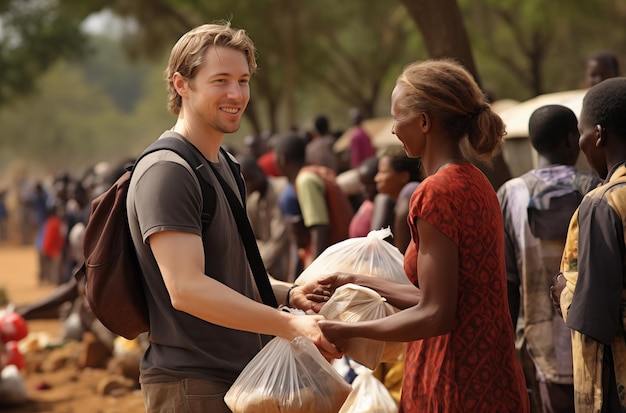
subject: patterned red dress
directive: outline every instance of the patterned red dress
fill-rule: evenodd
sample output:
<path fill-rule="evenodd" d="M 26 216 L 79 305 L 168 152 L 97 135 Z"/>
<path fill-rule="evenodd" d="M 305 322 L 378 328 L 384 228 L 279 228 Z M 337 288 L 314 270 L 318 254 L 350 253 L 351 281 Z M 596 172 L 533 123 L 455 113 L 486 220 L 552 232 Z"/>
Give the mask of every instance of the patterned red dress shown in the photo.
<path fill-rule="evenodd" d="M 412 196 L 408 218 L 412 233 L 412 240 L 405 254 L 405 270 L 410 280 L 418 286 L 417 261 L 418 239 L 416 225 L 418 219 L 426 220 L 458 245 L 459 263 L 458 298 L 455 322 L 450 333 L 408 343 L 405 358 L 405 370 L 400 409 L 400 413 L 453 412 L 479 412 L 484 413 L 529 412 L 529 405 L 523 373 L 516 359 L 513 330 L 507 303 L 504 251 L 503 222 L 499 204 L 492 186 L 480 170 L 469 162 L 445 168 L 423 181 Z"/>

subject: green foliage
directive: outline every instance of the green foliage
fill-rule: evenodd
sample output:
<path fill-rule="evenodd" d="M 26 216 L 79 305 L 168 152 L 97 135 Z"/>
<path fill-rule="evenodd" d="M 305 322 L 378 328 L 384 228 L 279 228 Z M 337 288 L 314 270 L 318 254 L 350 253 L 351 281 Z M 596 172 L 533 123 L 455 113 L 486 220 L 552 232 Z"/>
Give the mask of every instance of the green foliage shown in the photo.
<path fill-rule="evenodd" d="M 459 0 L 466 20 L 472 43 L 475 58 L 488 88 L 494 90 L 497 96 L 524 99 L 543 93 L 580 87 L 584 69 L 584 58 L 590 52 L 597 49 L 611 50 L 622 56 L 626 54 L 625 32 L 616 28 L 626 25 L 626 7 L 624 3 L 611 0 L 599 0 L 592 2 L 572 2 L 568 0 L 543 1 L 536 0 Z"/>
<path fill-rule="evenodd" d="M 344 129 L 348 126 L 347 111 L 352 106 L 360 106 L 374 116 L 389 116 L 389 95 L 396 77 L 406 63 L 428 57 L 422 37 L 400 1 L 324 0 L 297 2 L 290 0 L 267 0 L 218 2 L 181 0 L 0 0 L 0 125 L 0 174 L 10 160 L 22 158 L 47 168 L 81 168 L 100 160 L 114 160 L 135 155 L 176 120 L 166 109 L 166 93 L 162 75 L 170 48 L 180 35 L 195 25 L 222 19 L 247 30 L 257 45 L 260 71 L 252 80 L 252 100 L 242 130 L 227 137 L 227 144 L 236 145 L 247 134 L 266 130 L 279 131 L 295 125 L 308 130 L 316 113 L 328 114 L 333 128 Z M 585 55 L 597 49 L 613 50 L 623 59 L 626 54 L 626 4 L 621 0 L 597 0 L 593 2 L 573 2 L 569 0 L 458 0 L 469 32 L 475 59 L 483 84 L 499 98 L 527 99 L 539 93 L 580 87 Z M 138 31 L 126 33 L 120 40 L 84 37 L 78 25 L 90 14 L 106 8 L 137 23 Z"/>
<path fill-rule="evenodd" d="M 77 22 L 58 11 L 53 1 L 23 0 L 3 2 L 0 17 L 2 22 L 0 44 L 0 106 L 7 104 L 13 99 L 21 95 L 32 92 L 36 86 L 36 79 L 61 58 L 74 58 L 82 55 L 83 36 L 79 29 Z"/>
<path fill-rule="evenodd" d="M 39 167 L 44 166 L 49 170 L 69 169 L 75 172 L 99 160 L 113 160 L 121 156 L 128 155 L 128 143 L 133 138 L 129 133 L 129 122 L 99 88 L 89 85 L 84 79 L 80 71 L 67 64 L 59 63 L 41 79 L 41 92 L 28 99 L 21 100 L 9 107 L 5 107 L 0 113 L 0 122 L 3 126 L 3 133 L 0 138 L 1 149 L 12 159 L 24 159 L 29 160 Z"/>
<path fill-rule="evenodd" d="M 90 52 L 90 57 L 77 66 L 82 70 L 87 81 L 97 85 L 109 96 L 120 110 L 126 113 L 131 113 L 144 92 L 142 80 L 147 73 L 150 66 L 144 63 L 131 63 L 117 41 L 104 37 L 100 37 L 89 42 Z"/>

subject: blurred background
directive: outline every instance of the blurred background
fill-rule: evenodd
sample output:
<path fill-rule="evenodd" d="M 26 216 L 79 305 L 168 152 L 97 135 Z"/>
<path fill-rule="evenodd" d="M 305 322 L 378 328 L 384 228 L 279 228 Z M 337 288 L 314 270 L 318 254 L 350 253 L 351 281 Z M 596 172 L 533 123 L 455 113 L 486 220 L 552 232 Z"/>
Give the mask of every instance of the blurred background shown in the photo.
<path fill-rule="evenodd" d="M 78 175 L 99 161 L 113 162 L 134 156 L 176 120 L 167 110 L 163 73 L 172 44 L 186 31 L 199 24 L 219 20 L 230 20 L 235 27 L 246 29 L 256 43 L 260 70 L 252 82 L 252 98 L 240 131 L 227 137 L 225 144 L 237 148 L 247 135 L 285 131 L 290 128 L 311 129 L 314 116 L 326 114 L 337 136 L 351 126 L 347 114 L 351 107 L 360 107 L 368 118 L 389 117 L 389 96 L 395 79 L 404 65 L 415 60 L 444 56 L 455 57 L 468 67 L 493 101 L 520 102 L 545 93 L 582 88 L 585 56 L 594 51 L 609 50 L 623 60 L 626 55 L 626 4 L 623 0 L 596 0 L 589 2 L 526 0 L 341 0 L 295 1 L 291 0 L 219 1 L 176 0 L 0 0 L 0 191 L 25 176 L 38 177 L 61 172 Z"/>
<path fill-rule="evenodd" d="M 501 158 L 486 172 L 494 187 L 537 166 L 527 135 L 529 115 L 540 105 L 561 103 L 579 114 L 584 90 L 588 56 L 600 51 L 615 55 L 623 72 L 626 65 L 626 0 L 309 0 L 0 0 L 0 305 L 32 302 L 53 291 L 56 285 L 43 278 L 42 232 L 49 221 L 65 220 L 56 235 L 68 235 L 66 245 L 81 245 L 66 232 L 86 217 L 91 197 L 109 186 L 109 179 L 177 120 L 166 108 L 166 90 L 163 75 L 171 48 L 182 34 L 200 24 L 223 20 L 247 31 L 257 46 L 259 70 L 251 81 L 252 97 L 239 131 L 226 137 L 224 143 L 235 153 L 269 137 L 291 129 L 312 134 L 316 117 L 326 115 L 336 141 L 333 148 L 345 158 L 352 124 L 348 113 L 356 107 L 366 116 L 363 125 L 379 152 L 399 143 L 391 133 L 390 95 L 397 76 L 408 63 L 429 58 L 454 57 L 472 73 L 508 127 Z M 107 398 L 93 390 L 109 380 L 106 371 L 93 369 L 78 370 L 71 364 L 39 374 L 39 367 L 26 367 L 25 383 L 34 402 L 12 412 L 144 412 L 143 401 L 137 391 L 124 397 Z M 60 322 L 58 316 L 51 320 L 29 320 L 30 331 L 58 334 Z M 74 271 L 72 258 L 82 258 L 82 251 L 65 250 L 66 277 Z M 340 172 L 348 174 L 353 190 L 361 191 L 355 169 Z M 578 167 L 586 166 L 582 155 Z"/>

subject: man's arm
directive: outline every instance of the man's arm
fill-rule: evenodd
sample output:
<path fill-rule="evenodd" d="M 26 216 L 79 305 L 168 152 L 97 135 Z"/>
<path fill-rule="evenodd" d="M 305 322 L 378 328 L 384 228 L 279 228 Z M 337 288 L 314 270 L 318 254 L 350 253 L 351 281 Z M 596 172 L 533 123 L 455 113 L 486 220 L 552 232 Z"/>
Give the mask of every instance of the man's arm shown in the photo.
<path fill-rule="evenodd" d="M 320 316 L 297 316 L 282 312 L 248 298 L 210 277 L 204 275 L 204 252 L 201 238 L 195 234 L 172 231 L 164 231 L 150 235 L 149 242 L 153 253 L 157 262 L 174 308 L 214 324 L 234 329 L 281 337 L 290 340 L 298 336 L 305 336 L 315 343 L 321 350 L 332 357 L 339 356 L 335 348 L 324 338 L 317 324 Z"/>

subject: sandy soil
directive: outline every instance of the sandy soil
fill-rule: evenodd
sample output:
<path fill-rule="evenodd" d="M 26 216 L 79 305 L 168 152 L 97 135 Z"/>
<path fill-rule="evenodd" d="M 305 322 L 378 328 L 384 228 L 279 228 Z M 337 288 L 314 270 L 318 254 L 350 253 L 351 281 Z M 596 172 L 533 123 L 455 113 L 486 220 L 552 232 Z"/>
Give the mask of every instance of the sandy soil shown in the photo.
<path fill-rule="evenodd" d="M 20 372 L 30 399 L 27 404 L 16 407 L 0 406 L 0 411 L 12 413 L 37 413 L 41 412 L 62 413 L 139 413 L 145 411 L 140 391 L 125 392 L 117 396 L 102 396 L 96 390 L 99 384 L 111 374 L 105 369 L 81 369 L 71 364 L 50 372 L 42 372 L 28 367 L 35 364 L 34 358 L 51 357 L 56 349 L 34 355 L 26 354 L 26 368 Z M 12 246 L 0 245 L 0 289 L 4 289 L 9 301 L 16 305 L 24 304 L 40 298 L 52 291 L 53 287 L 37 285 L 37 257 L 34 248 L 26 246 Z M 61 326 L 58 320 L 33 320 L 28 322 L 29 334 L 46 333 L 54 340 L 58 338 Z M 49 388 L 44 390 L 40 389 L 45 383 Z"/>

